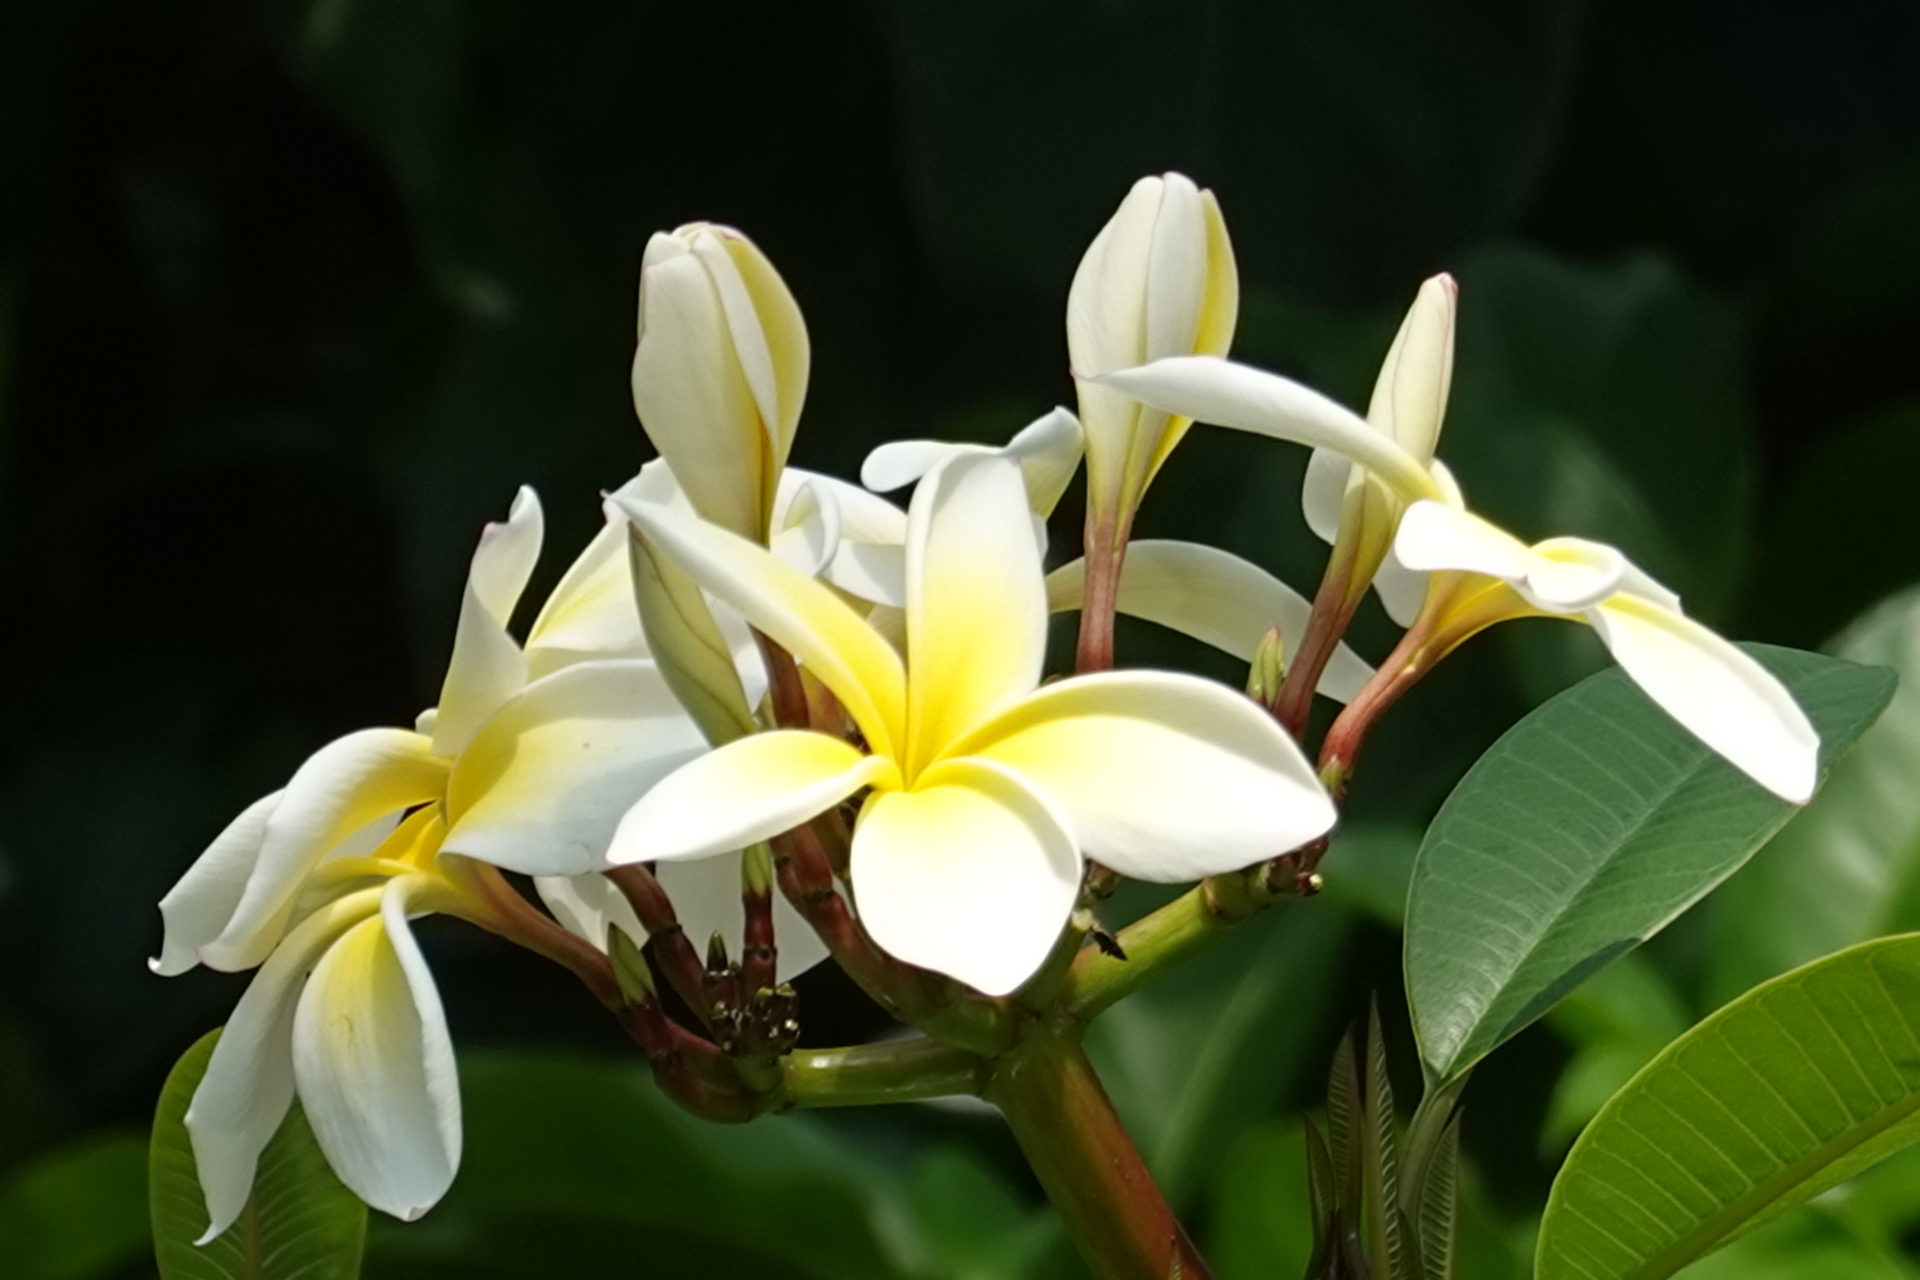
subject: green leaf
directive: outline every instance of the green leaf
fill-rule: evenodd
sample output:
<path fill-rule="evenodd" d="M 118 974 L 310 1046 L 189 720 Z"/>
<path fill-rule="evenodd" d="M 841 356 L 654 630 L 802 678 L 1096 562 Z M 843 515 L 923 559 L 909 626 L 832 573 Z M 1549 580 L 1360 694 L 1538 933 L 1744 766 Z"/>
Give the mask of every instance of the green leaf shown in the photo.
<path fill-rule="evenodd" d="M 1316 900 L 1269 912 L 1238 927 L 1206 953 L 1102 1014 L 1089 1030 L 1087 1048 L 1123 1120 L 1139 1144 L 1164 1192 L 1178 1207 L 1202 1188 L 1211 1168 L 1248 1121 L 1275 1111 L 1313 1046 L 1299 1029 L 1314 1024 L 1333 990 L 1332 975 L 1349 919 L 1337 906 Z"/>
<path fill-rule="evenodd" d="M 196 1042 L 179 1060 L 164 1085 L 157 1110 L 150 1151 L 149 1190 L 156 1258 L 164 1280 L 350 1280 L 359 1275 L 367 1219 L 366 1207 L 340 1184 L 319 1148 L 297 1102 L 261 1155 L 251 1198 L 237 1223 L 205 1247 L 194 1245 L 209 1223 L 185 1123 L 186 1112 L 220 1035 L 217 1029 Z"/>
<path fill-rule="evenodd" d="M 1428 1073 L 1436 1082 L 1451 1079 L 1538 1017 L 1579 984 L 1659 930 L 1740 866 L 1796 809 L 1748 779 L 1671 721 L 1617 670 L 1602 672 L 1540 707 L 1496 742 L 1454 790 L 1431 826 L 1416 861 L 1409 900 L 1404 960 L 1414 1024 Z M 1823 769 L 1863 732 L 1892 696 L 1892 674 L 1836 658 L 1753 645 L 1749 650 L 1788 686 L 1820 732 Z"/>
<path fill-rule="evenodd" d="M 1220 1280 L 1265 1280 L 1302 1275 L 1309 1262 L 1316 1237 L 1305 1210 L 1321 1200 L 1314 1181 L 1330 1176 L 1324 1145 L 1310 1125 L 1291 1120 L 1266 1122 L 1249 1129 L 1230 1149 L 1214 1173 L 1210 1209 L 1205 1218 L 1205 1255 Z M 1332 1230 L 1332 1206 L 1328 1202 L 1323 1234 Z"/>
<path fill-rule="evenodd" d="M 126 1270 L 146 1253 L 149 1243 L 146 1203 L 147 1142 L 139 1135 L 107 1134 L 89 1136 L 44 1154 L 17 1171 L 0 1188 L 0 1230 L 8 1276 L 16 1280 L 88 1280 Z"/>
<path fill-rule="evenodd" d="M 946 1225 L 935 1223 L 924 1238 L 911 1208 L 911 1183 L 849 1146 L 815 1115 L 776 1116 L 742 1126 L 719 1126 L 695 1119 L 661 1096 L 642 1065 L 631 1060 L 604 1061 L 561 1053 L 519 1054 L 475 1052 L 462 1055 L 461 1073 L 466 1142 L 460 1177 L 427 1220 L 404 1226 L 379 1222 L 367 1275 L 405 1280 L 433 1277 L 538 1278 L 629 1274 L 644 1258 L 650 1275 L 741 1275 L 763 1280 L 900 1280 L 916 1274 L 946 1280 L 949 1272 L 920 1270 Z M 987 1219 L 1000 1222 L 1006 1214 L 977 1205 Z"/>
<path fill-rule="evenodd" d="M 1453 1280 L 1458 1211 L 1459 1153 L 1459 1116 L 1457 1112 L 1447 1123 L 1428 1169 L 1419 1207 L 1419 1244 L 1424 1280 Z"/>
<path fill-rule="evenodd" d="M 1893 667 L 1902 681 L 1885 713 L 1833 770 L 1820 794 L 1763 849 L 1717 900 L 1710 994 L 1719 1003 L 1774 975 L 1862 940 L 1920 927 L 1920 788 L 1913 783 L 1920 764 L 1920 588 L 1897 594 L 1863 616 L 1827 647 L 1838 657 Z"/>
<path fill-rule="evenodd" d="M 1366 1043 L 1367 1083 L 1364 1093 L 1359 1148 L 1370 1260 L 1385 1278 L 1400 1280 L 1406 1273 L 1405 1244 L 1401 1228 L 1395 1107 L 1376 1001 L 1370 1009 Z"/>
<path fill-rule="evenodd" d="M 1670 1046 L 1608 1103 L 1576 1144 L 1551 1191 L 1536 1259 L 1539 1280 L 1661 1280 L 1717 1247 L 1920 1139 L 1920 934 L 1867 942 L 1773 980 L 1717 1012 Z"/>

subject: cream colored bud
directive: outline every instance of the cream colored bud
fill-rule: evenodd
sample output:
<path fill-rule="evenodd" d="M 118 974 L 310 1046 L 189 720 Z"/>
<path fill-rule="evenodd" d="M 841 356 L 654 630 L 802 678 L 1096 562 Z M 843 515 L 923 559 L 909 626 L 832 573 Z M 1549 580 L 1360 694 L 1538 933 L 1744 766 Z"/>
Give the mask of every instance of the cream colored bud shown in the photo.
<path fill-rule="evenodd" d="M 1076 273 L 1069 295 L 1067 324 L 1069 348 L 1085 433 L 1091 504 L 1105 517 L 1127 520 L 1162 462 L 1191 422 L 1148 407 L 1110 388 L 1091 384 L 1088 379 L 1168 356 L 1227 353 L 1237 318 L 1238 284 L 1231 244 L 1215 197 L 1178 173 L 1139 180 L 1088 249 Z"/>
<path fill-rule="evenodd" d="M 632 369 L 633 400 L 643 426 L 703 518 L 764 543 L 779 476 L 788 456 L 806 392 L 810 360 L 808 337 L 798 306 L 768 259 L 741 233 L 725 226 L 697 223 L 651 237 L 643 259 L 639 298 L 638 341 Z"/>
<path fill-rule="evenodd" d="M 1286 669 L 1285 649 L 1280 629 L 1276 626 L 1270 628 L 1257 644 L 1251 660 L 1246 686 L 1249 697 L 1271 709 L 1277 704 Z"/>

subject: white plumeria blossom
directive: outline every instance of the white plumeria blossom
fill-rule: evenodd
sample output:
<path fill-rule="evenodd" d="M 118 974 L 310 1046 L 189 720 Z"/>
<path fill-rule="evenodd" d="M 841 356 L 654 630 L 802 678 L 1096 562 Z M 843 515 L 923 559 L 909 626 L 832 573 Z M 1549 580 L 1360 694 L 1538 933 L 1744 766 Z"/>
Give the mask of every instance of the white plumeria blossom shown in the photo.
<path fill-rule="evenodd" d="M 1406 511 L 1396 543 L 1396 553 L 1408 568 L 1430 572 L 1464 572 L 1504 581 L 1532 610 L 1588 621 L 1628 676 L 1684 728 L 1770 791 L 1794 803 L 1806 803 L 1816 786 L 1819 737 L 1805 714 L 1781 684 L 1752 657 L 1683 613 L 1677 596 L 1645 574 L 1612 547 L 1578 538 L 1555 538 L 1531 546 L 1462 508 L 1422 501 Z"/>
<path fill-rule="evenodd" d="M 1311 840 L 1332 826 L 1334 807 L 1296 745 L 1265 713 L 1234 691 L 1196 677 L 1163 672 L 1108 672 L 1039 686 L 1047 625 L 1046 599 L 1022 473 L 1006 458 L 970 454 L 947 459 L 922 479 L 910 506 L 906 562 L 905 657 L 838 596 L 742 538 L 657 505 L 625 503 L 637 526 L 709 591 L 787 649 L 834 692 L 863 735 L 867 750 L 815 731 L 775 731 L 737 740 L 684 766 L 649 792 L 622 822 L 608 857 L 614 863 L 698 858 L 777 835 L 869 787 L 854 833 L 849 874 L 860 918 L 877 943 L 901 959 L 954 977 L 992 995 L 1010 992 L 1034 973 L 1069 917 L 1088 856 L 1136 878 L 1175 883 L 1245 866 Z"/>
<path fill-rule="evenodd" d="M 542 542 L 542 512 L 533 491 L 522 488 L 505 522 L 487 526 L 473 559 L 442 697 L 414 731 L 382 727 L 349 734 L 314 753 L 283 789 L 252 804 L 226 828 L 160 903 L 166 936 L 154 971 L 172 976 L 202 964 L 229 971 L 261 966 L 221 1038 L 186 1118 L 216 1237 L 244 1208 L 259 1155 L 297 1093 L 335 1172 L 365 1202 L 403 1219 L 418 1216 L 443 1195 L 460 1160 L 459 1093 L 444 1014 L 406 921 L 429 911 L 461 912 L 468 902 L 441 855 L 455 855 L 530 874 L 559 921 L 604 949 L 609 926 L 645 938 L 631 910 L 597 873 L 621 814 L 654 782 L 707 748 L 646 654 L 625 566 L 626 518 L 614 517 L 566 574 L 521 647 L 506 629 Z M 717 858 L 695 868 L 683 912 L 689 928 L 738 928 L 739 859 Z M 791 916 L 795 960 L 819 958 L 818 941 Z M 731 879 L 731 907 L 718 890 Z"/>

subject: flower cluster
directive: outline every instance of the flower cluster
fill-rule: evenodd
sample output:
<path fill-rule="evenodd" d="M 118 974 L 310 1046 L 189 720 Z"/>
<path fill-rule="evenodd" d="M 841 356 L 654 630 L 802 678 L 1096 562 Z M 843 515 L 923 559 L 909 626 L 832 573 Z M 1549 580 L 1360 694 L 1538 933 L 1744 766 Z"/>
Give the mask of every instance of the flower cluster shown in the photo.
<path fill-rule="evenodd" d="M 340 1178 L 372 1206 L 413 1218 L 445 1193 L 460 1159 L 459 1093 L 446 1021 L 408 920 L 450 914 L 570 964 L 625 1009 L 663 1076 L 690 1053 L 732 1056 L 749 1095 L 757 1060 L 784 1052 L 767 1010 L 791 1006 L 778 981 L 830 953 L 894 1009 L 937 1020 L 928 974 L 961 983 L 965 1006 L 989 1015 L 1082 942 L 1092 879 L 1188 882 L 1266 864 L 1326 836 L 1364 724 L 1438 659 L 1494 621 L 1549 615 L 1589 624 L 1654 701 L 1762 786 L 1798 802 L 1813 789 L 1816 739 L 1801 709 L 1755 661 L 1682 613 L 1679 600 L 1612 548 L 1568 537 L 1528 545 L 1475 516 L 1436 453 L 1451 375 L 1456 288 L 1444 275 L 1424 284 L 1390 349 L 1365 417 L 1291 380 L 1228 361 L 1239 290 L 1227 228 L 1214 195 L 1173 174 L 1138 182 L 1088 250 L 1068 296 L 1067 329 L 1079 409 L 1044 412 L 1002 447 L 903 440 L 873 452 L 857 485 L 786 466 L 805 403 L 811 350 L 800 310 L 767 257 L 738 230 L 700 223 L 654 237 L 644 253 L 633 377 L 634 406 L 660 457 L 605 500 L 606 523 L 519 642 L 508 627 L 541 547 L 541 507 L 526 489 L 475 551 L 439 702 L 410 728 L 363 729 L 324 747 L 218 837 L 161 903 L 166 933 L 156 972 L 259 968 L 219 1044 L 187 1118 L 215 1237 L 242 1212 L 260 1153 L 297 1095 Z M 1129 537 L 1152 480 L 1196 420 L 1312 446 L 1303 503 L 1307 526 L 1333 546 L 1325 579 L 1311 603 L 1249 562 L 1209 546 Z M 1265 669 L 1287 656 L 1277 695 L 1260 699 L 1184 673 L 1112 669 L 1116 610 L 1176 628 Z M 1085 459 L 1088 490 L 1085 555 L 1046 574 L 1047 520 Z M 1407 636 L 1376 672 L 1341 637 L 1371 587 Z M 1045 679 L 1048 624 L 1062 610 L 1081 613 L 1078 672 Z M 1313 694 L 1351 704 L 1315 761 L 1300 746 Z M 656 978 L 677 986 L 714 1041 L 668 1024 L 652 996 Z M 722 938 L 712 963 L 685 962 L 686 935 Z M 502 872 L 529 877 L 543 914 Z M 688 1090 L 723 1088 L 697 1072 L 679 1078 Z M 915 485 L 904 509 L 881 495 Z"/>

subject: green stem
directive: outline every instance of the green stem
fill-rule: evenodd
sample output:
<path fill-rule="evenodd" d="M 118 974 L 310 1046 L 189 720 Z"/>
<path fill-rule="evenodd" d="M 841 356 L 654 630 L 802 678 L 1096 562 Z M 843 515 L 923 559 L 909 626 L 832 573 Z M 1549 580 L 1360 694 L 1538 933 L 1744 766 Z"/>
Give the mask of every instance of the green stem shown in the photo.
<path fill-rule="evenodd" d="M 1238 873 L 1209 879 L 1121 930 L 1115 937 L 1124 959 L 1093 947 L 1082 950 L 1075 959 L 1059 1003 L 1084 1023 L 1159 975 L 1212 944 L 1241 921 L 1265 908 L 1271 900 L 1253 892 L 1245 875 Z"/>
<path fill-rule="evenodd" d="M 1211 1280 L 1211 1275 L 1169 1207 L 1121 1123 L 1080 1044 L 1082 1024 L 1068 1017 L 1035 1026 L 1033 1033 L 995 1065 L 984 1095 L 1001 1110 L 1027 1159 L 1096 1280 Z"/>
<path fill-rule="evenodd" d="M 796 1049 L 782 1060 L 786 1104 L 800 1108 L 862 1106 L 980 1093 L 988 1063 L 984 1058 L 918 1035 L 905 1040 L 823 1050 Z"/>

